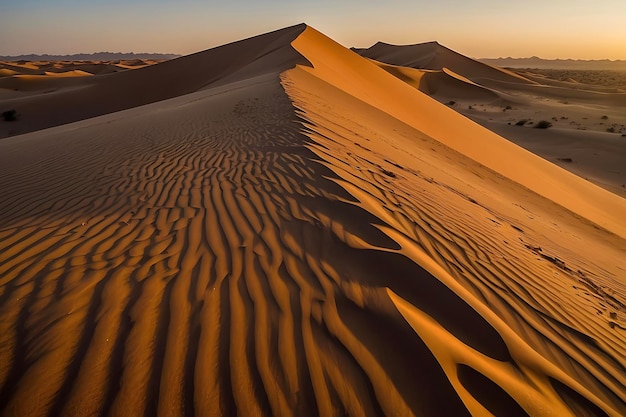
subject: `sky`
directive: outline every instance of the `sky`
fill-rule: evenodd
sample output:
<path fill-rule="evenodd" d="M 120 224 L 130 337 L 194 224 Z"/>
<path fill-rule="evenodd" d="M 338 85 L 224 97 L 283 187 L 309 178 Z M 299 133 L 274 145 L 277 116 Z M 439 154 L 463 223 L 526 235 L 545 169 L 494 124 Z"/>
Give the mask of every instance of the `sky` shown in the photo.
<path fill-rule="evenodd" d="M 259 34 L 304 22 L 347 47 L 367 47 L 379 41 L 395 44 L 412 44 L 434 40 L 467 56 L 481 58 L 538 56 L 547 59 L 626 59 L 626 0 L 531 0 L 510 2 L 505 0 L 386 0 L 368 1 L 346 0 L 268 0 L 176 0 L 0 0 L 0 55 L 89 53 L 102 51 L 123 52 L 154 52 L 188 54 Z"/>

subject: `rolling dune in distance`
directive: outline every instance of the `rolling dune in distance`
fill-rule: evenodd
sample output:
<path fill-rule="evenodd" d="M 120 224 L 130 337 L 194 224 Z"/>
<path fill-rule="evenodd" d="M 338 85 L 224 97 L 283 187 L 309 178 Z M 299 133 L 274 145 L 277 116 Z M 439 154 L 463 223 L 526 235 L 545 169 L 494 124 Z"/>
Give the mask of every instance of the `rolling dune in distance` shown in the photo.
<path fill-rule="evenodd" d="M 380 42 L 367 49 L 354 49 L 360 54 L 373 60 L 388 72 L 492 131 L 559 166 L 626 199 L 626 148 L 623 144 L 626 136 L 626 86 L 620 73 L 605 71 L 589 71 L 580 73 L 581 81 L 553 79 L 527 70 L 515 72 L 499 68 L 471 59 L 434 42 L 411 45 L 391 45 Z M 550 129 L 532 129 L 542 120 L 553 125 Z M 576 76 L 577 71 L 552 70 L 554 74 Z"/>
<path fill-rule="evenodd" d="M 20 110 L 22 134 L 0 139 L 0 413 L 4 416 L 76 415 L 249 416 L 375 416 L 621 416 L 626 408 L 624 381 L 626 338 L 626 200 L 518 147 L 420 91 L 420 83 L 433 74 L 364 58 L 304 24 L 139 69 L 84 77 L 49 77 L 59 90 L 47 94 L 36 88 L 0 101 Z M 442 75 L 468 85 L 474 80 L 457 67 Z M 478 83 L 467 93 L 490 91 Z"/>

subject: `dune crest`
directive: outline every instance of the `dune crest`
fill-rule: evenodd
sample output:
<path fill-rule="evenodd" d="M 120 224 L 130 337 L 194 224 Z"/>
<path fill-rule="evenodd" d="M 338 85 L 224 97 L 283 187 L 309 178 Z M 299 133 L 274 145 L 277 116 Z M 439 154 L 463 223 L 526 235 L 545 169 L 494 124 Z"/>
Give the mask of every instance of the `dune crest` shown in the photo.
<path fill-rule="evenodd" d="M 12 77 L 0 79 L 0 89 L 17 89 L 29 93 L 3 101 L 5 106 L 16 109 L 22 116 L 11 125 L 0 125 L 0 138 L 9 136 L 9 128 L 14 135 L 52 127 L 153 103 L 259 75 L 286 70 L 298 63 L 305 63 L 300 56 L 294 52 L 289 43 L 304 29 L 304 25 L 297 25 L 254 37 L 138 69 L 109 74 L 96 80 L 92 77 L 49 77 L 43 80 L 39 77 L 22 80 Z"/>
<path fill-rule="evenodd" d="M 490 67 L 434 43 L 400 46 L 380 43 L 369 49 L 357 51 L 364 56 L 380 60 L 375 62 L 400 79 L 490 130 L 561 167 L 621 197 L 626 197 L 626 151 L 622 144 L 626 129 L 626 96 L 623 76 L 609 71 L 543 70 L 509 71 Z M 552 125 L 550 129 L 529 129 L 540 125 L 541 120 Z M 582 82 L 572 82 L 572 77 Z"/>
<path fill-rule="evenodd" d="M 533 84 L 534 82 L 511 71 L 484 63 L 464 56 L 436 42 L 432 42 L 410 45 L 392 45 L 383 42 L 379 42 L 369 48 L 353 49 L 360 55 L 386 63 L 406 67 L 431 70 L 442 70 L 446 67 L 455 72 L 467 74 L 470 79 L 484 83 L 491 81 L 496 81 L 529 84 Z"/>
<path fill-rule="evenodd" d="M 571 349 L 552 327 L 545 328 L 533 318 L 540 304 L 529 310 L 525 297 L 505 300 L 496 308 L 494 299 L 502 287 L 509 288 L 520 279 L 547 293 L 569 292 L 569 281 L 581 279 L 568 265 L 565 277 L 553 282 L 552 274 L 564 273 L 560 256 L 554 256 L 557 272 L 528 257 L 529 238 L 537 245 L 555 213 L 552 205 L 538 196 L 525 195 L 524 205 L 534 201 L 542 220 L 501 205 L 499 193 L 508 188 L 513 194 L 525 192 L 506 180 L 493 188 L 493 174 L 479 173 L 484 167 L 456 160 L 454 149 L 448 148 L 451 132 L 425 135 L 430 129 L 412 130 L 406 125 L 424 127 L 420 114 L 413 118 L 389 117 L 404 114 L 385 100 L 393 85 L 384 72 L 357 66 L 359 58 L 345 55 L 338 45 L 309 27 L 293 44 L 312 64 L 314 69 L 302 67 L 286 72 L 284 82 L 287 90 L 308 126 L 316 151 L 344 181 L 340 183 L 360 201 L 359 205 L 391 225 L 383 230 L 401 246 L 401 253 L 423 266 L 433 263 L 447 271 L 433 274 L 449 288 L 456 288 L 449 273 L 478 297 L 463 298 L 464 290 L 455 291 L 459 303 L 466 302 L 498 331 L 511 355 L 508 359 L 516 369 L 526 369 L 527 375 L 516 382 L 500 366 L 473 359 L 467 341 L 447 333 L 449 342 L 436 348 L 429 346 L 467 406 L 477 416 L 489 411 L 501 416 L 510 404 L 518 404 L 521 415 L 575 415 L 581 411 L 576 406 L 569 410 L 566 399 L 554 394 L 567 386 L 589 400 L 588 408 L 601 407 L 611 415 L 618 412 L 624 397 L 612 407 L 601 398 L 618 388 L 618 373 L 606 380 L 607 386 L 596 385 L 592 390 L 576 381 L 580 370 L 590 364 L 586 361 L 569 369 L 550 363 L 556 353 L 534 339 L 519 340 L 518 335 L 535 332 L 555 342 L 566 355 L 573 355 Z M 440 318 L 426 315 L 421 307 L 399 298 L 390 284 L 390 297 L 399 310 L 425 341 L 438 339 L 445 330 Z M 585 384 L 621 366 L 616 361 L 621 343 L 618 336 L 607 349 L 613 359 L 606 362 L 600 358 L 605 354 L 584 348 L 585 354 L 595 357 L 599 366 Z M 487 254 L 485 261 L 491 264 L 489 289 L 477 285 L 476 279 L 488 271 L 475 269 L 481 260 L 468 255 L 467 248 L 483 248 L 483 233 L 498 260 Z M 442 105 L 433 102 L 428 110 L 441 117 L 432 119 L 455 125 L 457 116 Z M 505 310 L 515 311 L 531 322 L 510 327 L 491 315 L 496 310 L 499 317 L 506 317 Z M 473 380 L 464 384 L 485 385 L 490 380 L 502 390 L 496 398 L 486 399 L 481 395 L 479 386 L 464 387 L 462 380 Z M 615 238 L 616 251 L 600 242 L 594 256 L 607 249 L 616 263 L 624 250 L 624 239 Z M 475 219 L 486 217 L 483 225 L 473 224 L 467 232 L 459 234 L 458 218 Z M 568 253 L 573 247 L 557 233 L 549 237 L 564 246 L 554 248 L 555 252 Z M 609 274 L 609 286 L 624 288 L 619 267 Z M 577 304 L 574 300 L 571 305 L 552 306 L 566 311 L 560 318 L 577 314 Z M 421 333 L 429 319 L 436 339 Z M 460 165 L 480 178 L 492 178 L 485 182 L 467 177 Z M 539 391 L 522 387 L 527 379 L 533 379 Z M 598 332 L 608 331 L 605 321 L 601 320 L 595 325 Z M 360 78 L 364 73 L 373 88 L 363 88 Z M 509 158 L 521 158 L 524 150 L 508 152 Z M 464 378 L 458 379 L 462 363 L 475 367 L 462 372 Z M 429 214 L 421 224 L 412 213 Z M 559 181 L 563 173 L 556 169 L 552 180 Z M 567 222 L 579 223 L 580 219 L 573 215 Z M 410 99 L 396 101 L 410 107 Z M 350 118 L 339 109 L 351 109 Z M 617 205 L 624 204 L 618 197 L 612 196 Z M 453 311 L 460 308 L 442 301 Z M 403 149 L 420 149 L 406 154 Z M 427 105 L 411 107 L 424 110 Z M 594 269 L 599 273 L 601 261 Z M 516 277 L 509 275 L 517 269 Z"/>
<path fill-rule="evenodd" d="M 110 99 L 71 116 L 74 123 L 63 124 L 61 119 L 40 120 L 43 126 L 53 127 L 0 140 L 0 414 L 10 416 L 68 415 L 267 416 L 399 415 L 410 416 L 530 415 L 534 416 L 621 415 L 626 397 L 623 385 L 626 289 L 625 241 L 611 213 L 621 210 L 621 203 L 583 185 L 604 206 L 588 214 L 580 203 L 570 205 L 538 182 L 551 180 L 556 188 L 581 185 L 560 171 L 536 163 L 541 180 L 513 175 L 497 158 L 536 162 L 522 150 L 470 122 L 379 67 L 303 24 L 160 64 L 107 77 L 83 77 L 94 85 L 65 85 L 61 97 Z M 121 94 L 122 88 L 156 88 L 137 97 Z M 172 74 L 184 74 L 165 87 Z M 60 76 L 56 83 L 77 82 Z"/>

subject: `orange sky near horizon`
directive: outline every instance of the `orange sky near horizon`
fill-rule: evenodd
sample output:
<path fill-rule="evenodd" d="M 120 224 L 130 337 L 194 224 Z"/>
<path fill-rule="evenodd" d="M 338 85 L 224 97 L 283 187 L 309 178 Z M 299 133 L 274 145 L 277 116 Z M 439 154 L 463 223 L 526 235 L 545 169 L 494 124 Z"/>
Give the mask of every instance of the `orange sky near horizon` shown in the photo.
<path fill-rule="evenodd" d="M 332 2 L 328 0 L 298 1 L 273 0 L 260 3 L 249 0 L 231 1 L 225 4 L 212 1 L 190 0 L 169 1 L 161 0 L 87 0 L 21 0 L 0 5 L 0 55 L 15 55 L 35 53 L 66 54 L 101 51 L 178 53 L 187 54 L 295 24 L 305 22 L 346 46 L 367 47 L 379 41 L 396 44 L 411 44 L 434 40 L 465 55 L 481 58 L 538 56 L 547 59 L 626 59 L 626 25 L 621 21 L 626 15 L 626 0 L 599 0 L 595 2 L 576 0 L 527 1 L 522 4 L 488 0 L 439 0 L 435 3 L 418 0 L 392 0 L 375 4 L 364 4 L 355 0 Z"/>

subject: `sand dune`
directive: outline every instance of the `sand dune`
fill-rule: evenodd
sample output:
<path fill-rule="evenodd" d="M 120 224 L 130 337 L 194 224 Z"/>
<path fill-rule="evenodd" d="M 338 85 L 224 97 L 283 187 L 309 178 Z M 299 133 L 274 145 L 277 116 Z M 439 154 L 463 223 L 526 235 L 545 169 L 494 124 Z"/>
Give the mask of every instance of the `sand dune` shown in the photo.
<path fill-rule="evenodd" d="M 67 415 L 277 415 L 526 416 L 622 415 L 626 399 L 623 378 L 626 337 L 626 227 L 622 218 L 626 201 L 548 163 L 474 123 L 378 66 L 303 24 L 183 58 L 120 74 L 87 77 L 93 84 L 65 92 L 66 97 L 95 98 L 66 125 L 58 114 L 39 126 L 56 126 L 0 140 L 0 414 L 10 416 Z M 114 90 L 105 99 L 103 86 L 135 88 L 133 98 Z M 396 69 L 408 79 L 420 81 L 416 71 Z M 31 101 L 44 108 L 46 100 Z"/>
<path fill-rule="evenodd" d="M 126 109 L 190 93 L 214 85 L 222 84 L 237 80 L 241 77 L 248 77 L 271 72 L 284 70 L 294 65 L 298 57 L 292 54 L 289 43 L 303 30 L 303 26 L 295 26 L 242 41 L 168 61 L 136 70 L 111 74 L 101 78 L 96 83 L 88 78 L 76 80 L 70 88 L 61 88 L 41 94 L 5 101 L 5 107 L 14 107 L 21 115 L 20 120 L 12 125 L 13 134 L 33 131 Z M 0 135 L 8 136 L 8 132 L 0 131 Z M 0 79 L 0 88 L 4 87 Z"/>
<path fill-rule="evenodd" d="M 369 48 L 353 49 L 361 55 L 375 60 L 395 65 L 420 69 L 439 70 L 446 68 L 463 75 L 472 80 L 485 83 L 491 80 L 527 84 L 532 84 L 533 82 L 511 71 L 488 65 L 462 55 L 436 42 L 400 46 L 379 42 Z"/>
<path fill-rule="evenodd" d="M 134 60 L 108 61 L 53 61 L 29 62 L 27 66 L 24 64 L 19 64 L 15 62 L 8 62 L 0 61 L 0 77 L 15 75 L 50 75 L 72 71 L 82 71 L 94 75 L 100 75 L 118 72 L 121 70 L 142 68 L 146 66 L 153 65 L 163 61 L 136 59 Z"/>
<path fill-rule="evenodd" d="M 1 68 L 0 71 L 0 77 L 10 76 L 18 74 L 18 72 L 9 68 Z"/>
<path fill-rule="evenodd" d="M 382 60 L 378 64 L 403 81 L 445 104 L 452 104 L 453 109 L 513 142 L 618 195 L 626 198 L 626 149 L 620 145 L 626 132 L 626 93 L 613 86 L 594 85 L 559 81 L 522 72 L 523 77 L 533 83 L 522 80 L 496 73 L 492 68 L 462 56 L 435 43 L 401 46 L 396 46 L 380 43 L 367 50 L 358 50 L 361 54 Z M 546 131 L 528 128 L 541 120 L 549 121 L 555 127 Z M 515 127 L 523 121 L 529 122 L 525 129 Z M 415 67 L 410 68 L 393 65 L 398 63 Z"/>
<path fill-rule="evenodd" d="M 52 72 L 46 71 L 45 74 L 46 76 L 59 77 L 76 77 L 93 76 L 94 74 L 81 70 L 79 70 L 73 69 L 75 70 L 71 70 L 59 72 Z"/>
<path fill-rule="evenodd" d="M 497 92 L 479 85 L 464 77 L 451 71 L 444 67 L 442 70 L 420 70 L 407 67 L 402 67 L 381 63 L 375 60 L 375 63 L 386 71 L 423 92 L 431 96 L 435 96 L 443 101 L 447 98 L 480 100 L 493 102 L 500 97 Z"/>

